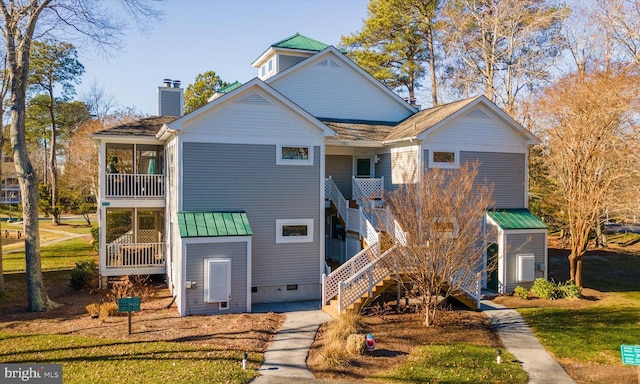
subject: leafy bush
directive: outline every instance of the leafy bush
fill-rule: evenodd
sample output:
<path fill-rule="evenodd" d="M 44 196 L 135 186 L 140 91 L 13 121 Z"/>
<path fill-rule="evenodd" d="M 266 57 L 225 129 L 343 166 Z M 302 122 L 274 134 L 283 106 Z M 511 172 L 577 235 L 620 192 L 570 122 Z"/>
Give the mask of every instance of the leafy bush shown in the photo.
<path fill-rule="evenodd" d="M 517 297 L 524 299 L 529 299 L 529 290 L 523 287 L 519 286 L 517 286 L 514 290 L 514 296 Z"/>
<path fill-rule="evenodd" d="M 566 298 L 573 299 L 581 297 L 581 287 L 577 286 L 573 280 L 570 280 L 563 283 L 559 283 L 557 287 L 561 297 Z"/>
<path fill-rule="evenodd" d="M 75 290 L 81 290 L 87 288 L 92 288 L 97 286 L 97 275 L 98 267 L 96 262 L 92 260 L 85 260 L 83 261 L 76 262 L 74 269 L 71 271 L 70 282 L 69 286 Z"/>
<path fill-rule="evenodd" d="M 540 298 L 553 300 L 559 298 L 559 292 L 558 288 L 556 284 L 543 278 L 539 278 L 534 281 L 533 287 L 532 285 L 531 291 L 534 295 Z"/>

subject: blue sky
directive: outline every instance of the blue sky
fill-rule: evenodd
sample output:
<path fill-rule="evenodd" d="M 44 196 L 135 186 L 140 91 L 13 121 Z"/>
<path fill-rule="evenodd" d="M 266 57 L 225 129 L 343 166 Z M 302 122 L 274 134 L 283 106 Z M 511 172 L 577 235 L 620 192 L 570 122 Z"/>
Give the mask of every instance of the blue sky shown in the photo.
<path fill-rule="evenodd" d="M 168 0 L 163 7 L 166 19 L 145 35 L 134 29 L 128 31 L 122 49 L 111 53 L 111 57 L 105 58 L 89 48 L 79 47 L 79 58 L 86 70 L 81 83 L 76 89 L 79 95 L 87 91 L 94 82 L 114 97 L 118 106 L 134 107 L 145 115 L 157 115 L 157 87 L 161 85 L 164 78 L 179 79 L 184 87 L 193 82 L 197 74 L 213 69 L 224 81 L 231 82 L 236 81 L 245 82 L 256 76 L 258 70 L 250 65 L 268 46 L 297 32 L 325 43 L 335 45 L 339 43 L 340 37 L 360 30 L 367 13 L 368 0 Z"/>

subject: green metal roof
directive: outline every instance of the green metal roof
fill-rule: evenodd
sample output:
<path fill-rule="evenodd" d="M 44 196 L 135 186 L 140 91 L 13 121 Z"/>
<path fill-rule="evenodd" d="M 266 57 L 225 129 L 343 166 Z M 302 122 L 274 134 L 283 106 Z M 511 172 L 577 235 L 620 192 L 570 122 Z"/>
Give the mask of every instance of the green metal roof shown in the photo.
<path fill-rule="evenodd" d="M 520 229 L 548 229 L 547 225 L 539 218 L 526 209 L 520 209 L 516 210 L 490 211 L 487 213 L 492 220 L 501 228 L 505 230 Z"/>
<path fill-rule="evenodd" d="M 239 81 L 235 81 L 234 83 L 228 85 L 217 90 L 217 93 L 228 93 L 243 85 Z"/>
<path fill-rule="evenodd" d="M 271 47 L 278 48 L 295 49 L 311 51 L 321 51 L 327 48 L 329 45 L 310 38 L 304 36 L 298 33 L 293 35 L 271 45 Z"/>
<path fill-rule="evenodd" d="M 252 235 L 252 231 L 247 216 L 245 212 L 178 212 L 178 222 L 181 238 L 200 237 L 240 236 L 248 236 Z"/>

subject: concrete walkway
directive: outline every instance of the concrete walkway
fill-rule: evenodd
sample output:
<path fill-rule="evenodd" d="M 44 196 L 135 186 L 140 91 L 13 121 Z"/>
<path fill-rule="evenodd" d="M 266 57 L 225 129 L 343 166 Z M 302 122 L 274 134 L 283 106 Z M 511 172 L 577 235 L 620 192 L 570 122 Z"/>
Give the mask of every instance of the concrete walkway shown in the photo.
<path fill-rule="evenodd" d="M 318 381 L 307 367 L 306 360 L 309 350 L 315 338 L 318 328 L 323 323 L 334 319 L 331 316 L 320 310 L 320 301 L 308 301 L 306 302 L 262 304 L 253 305 L 252 312 L 268 312 L 285 313 L 286 318 L 264 355 L 264 362 L 258 371 L 261 376 L 257 377 L 252 383 L 257 384 L 282 383 L 312 383 L 319 384 L 328 382 Z"/>
<path fill-rule="evenodd" d="M 559 363 L 545 350 L 524 320 L 518 312 L 487 300 L 482 300 L 482 309 L 498 332 L 500 338 L 506 350 L 515 356 L 521 362 L 523 369 L 529 374 L 529 383 L 536 384 L 552 383 L 557 384 L 575 384 L 574 380 L 570 377 Z"/>

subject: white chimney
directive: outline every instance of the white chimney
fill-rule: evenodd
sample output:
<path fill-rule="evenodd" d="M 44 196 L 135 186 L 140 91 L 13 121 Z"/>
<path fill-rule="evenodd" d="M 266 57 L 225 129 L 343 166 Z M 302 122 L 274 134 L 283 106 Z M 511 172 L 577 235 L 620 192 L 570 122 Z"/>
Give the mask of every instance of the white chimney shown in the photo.
<path fill-rule="evenodd" d="M 166 77 L 163 81 L 164 86 L 158 86 L 158 116 L 182 116 L 184 112 L 183 90 L 180 86 L 180 80 L 172 80 Z"/>

